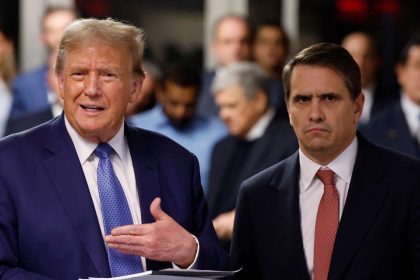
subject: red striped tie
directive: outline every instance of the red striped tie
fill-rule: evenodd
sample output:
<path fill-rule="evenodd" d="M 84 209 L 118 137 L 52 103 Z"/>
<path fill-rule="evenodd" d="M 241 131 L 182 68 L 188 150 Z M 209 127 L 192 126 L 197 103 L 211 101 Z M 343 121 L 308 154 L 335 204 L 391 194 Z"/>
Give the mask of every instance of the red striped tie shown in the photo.
<path fill-rule="evenodd" d="M 313 270 L 314 276 L 314 280 L 327 280 L 336 234 L 339 222 L 339 195 L 335 186 L 334 179 L 334 172 L 331 170 L 318 170 L 316 176 L 321 180 L 324 185 L 324 193 L 320 201 L 315 226 L 314 251 L 314 266 Z"/>

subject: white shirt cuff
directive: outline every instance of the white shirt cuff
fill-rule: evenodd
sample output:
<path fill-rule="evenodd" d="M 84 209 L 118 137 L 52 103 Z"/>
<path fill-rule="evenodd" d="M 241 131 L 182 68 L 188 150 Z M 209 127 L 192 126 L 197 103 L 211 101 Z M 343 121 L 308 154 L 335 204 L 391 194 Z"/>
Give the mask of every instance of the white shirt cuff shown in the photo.
<path fill-rule="evenodd" d="M 197 259 L 199 254 L 200 249 L 200 245 L 198 239 L 193 235 L 192 235 L 194 238 L 196 242 L 197 246 L 196 254 L 193 262 L 192 263 L 189 267 L 185 268 L 186 270 L 190 269 L 194 269 L 196 264 Z M 184 269 L 179 267 L 175 264 L 175 263 L 172 263 L 173 268 L 176 269 Z"/>

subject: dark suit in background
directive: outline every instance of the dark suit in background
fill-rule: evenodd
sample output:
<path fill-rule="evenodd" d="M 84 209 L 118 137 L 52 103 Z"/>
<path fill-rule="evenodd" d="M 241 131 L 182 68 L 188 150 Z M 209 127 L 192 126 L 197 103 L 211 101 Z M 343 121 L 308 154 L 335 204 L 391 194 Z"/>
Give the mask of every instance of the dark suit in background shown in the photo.
<path fill-rule="evenodd" d="M 50 107 L 48 100 L 48 87 L 46 77 L 48 69 L 47 65 L 40 66 L 41 67 L 23 74 L 22 74 L 15 78 L 12 85 L 12 90 L 14 98 L 10 115 L 12 117 L 20 116 L 28 113 L 40 111 Z"/>
<path fill-rule="evenodd" d="M 46 109 L 39 111 L 27 113 L 16 117 L 12 117 L 8 120 L 5 132 L 5 135 L 7 135 L 25 130 L 34 127 L 47 121 L 52 119 L 53 117 L 51 109 L 48 106 Z"/>
<path fill-rule="evenodd" d="M 260 171 L 270 166 L 287 157 L 296 151 L 298 147 L 295 135 L 289 123 L 282 118 L 278 112 L 271 121 L 263 136 L 247 144 L 248 141 L 230 135 L 219 141 L 215 146 L 212 156 L 209 180 L 209 185 L 208 200 L 211 216 L 213 218 L 217 217 L 219 214 L 230 211 L 235 209 L 236 201 L 240 185 L 242 181 L 254 175 Z M 246 158 L 235 166 L 232 166 L 232 160 L 236 149 L 240 144 L 247 145 L 248 149 Z M 227 178 L 233 175 L 235 184 L 231 186 Z"/>
<path fill-rule="evenodd" d="M 383 112 L 373 119 L 366 125 L 360 127 L 362 134 L 367 138 L 376 144 L 416 157 L 420 157 L 420 151 L 417 143 L 411 134 L 407 122 L 406 118 L 402 110 L 400 102 L 395 102 L 389 109 Z"/>
<path fill-rule="evenodd" d="M 356 279 L 360 280 L 385 279 L 420 279 L 420 199 L 420 162 L 400 154 L 375 146 L 359 135 L 359 147 L 347 198 L 337 233 L 331 262 L 329 279 Z M 240 232 L 232 242 L 231 258 L 235 267 L 244 266 L 237 278 L 242 279 L 286 279 L 309 280 L 304 253 L 300 220 L 299 197 L 299 163 L 298 152 L 294 155 L 244 182 L 239 195 L 236 213 L 235 232 Z"/>

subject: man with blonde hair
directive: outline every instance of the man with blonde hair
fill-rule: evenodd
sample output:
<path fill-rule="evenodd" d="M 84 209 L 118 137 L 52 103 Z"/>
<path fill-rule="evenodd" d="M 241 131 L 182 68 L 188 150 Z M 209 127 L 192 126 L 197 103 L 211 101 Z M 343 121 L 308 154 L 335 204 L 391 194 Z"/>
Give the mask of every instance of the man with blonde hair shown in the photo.
<path fill-rule="evenodd" d="M 80 19 L 68 26 L 60 42 L 56 65 L 60 95 L 64 102 L 64 114 L 32 130 L 11 136 L 0 143 L 0 248 L 0 279 L 74 279 L 92 277 L 112 277 L 171 267 L 209 269 L 222 269 L 226 264 L 227 258 L 217 241 L 207 209 L 201 186 L 197 158 L 189 152 L 168 138 L 129 125 L 123 120 L 127 104 L 138 100 L 144 74 L 142 69 L 143 33 L 139 28 L 112 20 Z"/>

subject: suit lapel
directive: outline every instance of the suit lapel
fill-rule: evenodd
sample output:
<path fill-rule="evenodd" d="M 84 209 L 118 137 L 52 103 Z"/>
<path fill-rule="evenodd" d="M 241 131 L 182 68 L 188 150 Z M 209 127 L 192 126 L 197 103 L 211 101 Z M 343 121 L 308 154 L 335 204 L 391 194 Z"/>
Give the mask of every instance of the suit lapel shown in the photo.
<path fill-rule="evenodd" d="M 45 148 L 52 155 L 44 159 L 44 165 L 63 204 L 75 228 L 75 230 L 92 261 L 97 271 L 98 275 L 103 276 L 110 275 L 105 247 L 103 239 L 92 200 L 85 177 L 72 141 L 66 130 L 63 115 L 52 122 L 49 134 L 45 144 Z"/>
<path fill-rule="evenodd" d="M 151 148 L 152 144 L 150 138 L 141 130 L 137 129 L 137 130 L 126 124 L 125 128 L 127 139 L 133 164 L 141 210 L 142 224 L 156 222 L 150 211 L 150 203 L 157 197 L 161 197 L 160 183 L 159 176 L 158 164 L 157 160 L 154 156 Z M 147 263 L 147 270 L 158 270 L 163 268 L 170 267 L 170 263 L 165 263 L 146 259 Z"/>
<path fill-rule="evenodd" d="M 376 148 L 358 135 L 358 152 L 346 201 L 336 238 L 330 269 L 329 279 L 340 279 L 355 256 L 378 212 L 387 193 L 387 189 L 382 187 L 378 181 L 385 175 L 385 170 L 379 157 L 375 154 Z"/>
<path fill-rule="evenodd" d="M 149 137 L 145 134 L 140 132 L 140 130 L 136 131 L 130 126 L 126 124 L 125 128 L 128 144 L 133 163 L 133 165 L 136 181 L 141 209 L 142 223 L 149 223 L 156 222 L 150 212 L 150 205 L 154 198 L 161 196 L 158 167 L 157 159 L 153 155 L 151 149 L 151 145 Z M 133 135 L 136 133 L 140 135 Z"/>
<path fill-rule="evenodd" d="M 297 152 L 283 162 L 284 168 L 280 169 L 271 181 L 270 184 L 275 192 L 267 200 L 268 209 L 270 209 L 270 228 L 275 239 L 274 243 L 279 245 L 274 245 L 273 253 L 280 263 L 288 264 L 288 275 L 294 279 L 310 279 L 307 269 L 306 259 L 304 253 L 303 241 L 302 237 L 299 201 L 299 175 L 300 171 L 298 156 Z"/>

